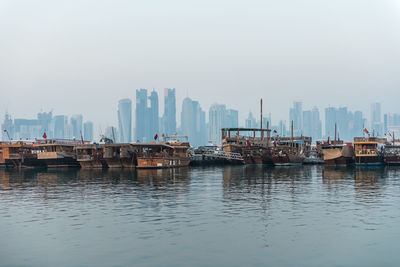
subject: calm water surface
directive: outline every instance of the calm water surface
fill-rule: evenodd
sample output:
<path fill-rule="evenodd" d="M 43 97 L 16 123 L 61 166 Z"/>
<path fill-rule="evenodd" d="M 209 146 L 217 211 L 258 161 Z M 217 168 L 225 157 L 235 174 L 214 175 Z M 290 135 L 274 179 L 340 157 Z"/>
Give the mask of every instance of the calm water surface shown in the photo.
<path fill-rule="evenodd" d="M 0 170 L 0 266 L 125 266 L 129 265 L 148 266 L 260 266 L 268 264 L 272 266 L 398 266 L 400 262 L 400 168 L 334 168 L 315 166 L 273 168 L 260 166 L 237 166 L 233 167 L 212 167 L 184 168 L 172 170 L 93 171 L 81 170 L 36 170 L 16 171 Z"/>

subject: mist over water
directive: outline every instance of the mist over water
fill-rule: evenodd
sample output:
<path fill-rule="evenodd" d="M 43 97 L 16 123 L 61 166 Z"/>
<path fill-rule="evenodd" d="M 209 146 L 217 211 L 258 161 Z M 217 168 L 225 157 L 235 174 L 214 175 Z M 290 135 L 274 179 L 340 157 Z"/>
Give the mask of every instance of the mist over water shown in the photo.
<path fill-rule="evenodd" d="M 400 210 L 398 206 L 400 198 L 400 168 L 369 168 L 312 166 L 292 167 L 250 166 L 203 167 L 162 170 L 48 170 L 0 170 L 0 225 L 2 232 L 0 243 L 1 265 L 8 266 L 22 265 L 37 266 L 116 266 L 136 265 L 157 266 L 219 265 L 226 266 L 260 265 L 307 266 L 358 266 L 397 265 L 400 259 L 397 249 L 399 237 Z"/>

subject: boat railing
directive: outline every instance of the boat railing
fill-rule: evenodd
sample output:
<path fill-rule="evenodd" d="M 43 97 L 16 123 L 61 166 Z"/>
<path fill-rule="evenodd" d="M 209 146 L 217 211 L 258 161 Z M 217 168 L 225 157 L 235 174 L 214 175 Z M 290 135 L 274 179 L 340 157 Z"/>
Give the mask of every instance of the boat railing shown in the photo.
<path fill-rule="evenodd" d="M 77 160 L 92 160 L 93 158 L 93 156 L 89 155 L 78 155 L 77 158 Z"/>
<path fill-rule="evenodd" d="M 232 152 L 218 151 L 206 151 L 202 153 L 203 155 L 212 157 L 217 158 L 225 159 L 230 160 L 234 160 L 243 161 L 243 158 L 241 154 L 239 153 Z"/>

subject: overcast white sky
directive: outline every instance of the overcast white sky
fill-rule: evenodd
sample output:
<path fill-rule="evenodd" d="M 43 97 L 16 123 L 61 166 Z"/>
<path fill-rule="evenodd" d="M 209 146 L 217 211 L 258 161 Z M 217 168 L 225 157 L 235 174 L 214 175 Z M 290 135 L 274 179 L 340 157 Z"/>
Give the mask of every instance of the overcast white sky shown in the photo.
<path fill-rule="evenodd" d="M 131 1 L 71 0 L 67 1 L 45 0 L 0 0 L 0 121 L 7 110 L 16 117 L 34 117 L 37 112 L 53 110 L 55 114 L 83 113 L 84 118 L 105 126 L 116 123 L 117 100 L 128 97 L 134 99 L 136 88 L 157 89 L 162 103 L 164 87 L 176 87 L 179 113 L 182 99 L 187 95 L 199 101 L 206 111 L 212 103 L 218 102 L 239 110 L 241 123 L 251 109 L 257 115 L 259 98 L 264 97 L 264 110 L 272 113 L 274 124 L 279 119 L 287 119 L 289 107 L 294 99 L 301 99 L 305 108 L 347 105 L 353 110 L 361 109 L 369 119 L 370 102 L 382 102 L 384 112 L 399 112 L 400 86 L 400 0 L 285 0 L 237 1 L 231 0 L 173 1 L 161 0 Z"/>

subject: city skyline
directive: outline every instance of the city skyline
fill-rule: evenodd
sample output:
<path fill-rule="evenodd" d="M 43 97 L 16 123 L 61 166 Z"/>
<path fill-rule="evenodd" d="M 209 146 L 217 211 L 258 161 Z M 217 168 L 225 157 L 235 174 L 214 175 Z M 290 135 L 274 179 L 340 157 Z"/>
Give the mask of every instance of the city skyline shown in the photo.
<path fill-rule="evenodd" d="M 115 125 L 109 125 L 98 131 L 94 130 L 96 124 L 88 120 L 81 114 L 75 114 L 71 116 L 63 115 L 55 115 L 51 112 L 39 112 L 36 119 L 16 118 L 7 114 L 2 123 L 2 128 L 8 128 L 14 138 L 26 138 L 30 135 L 40 139 L 44 128 L 46 129 L 48 138 L 73 138 L 80 139 L 81 135 L 92 140 L 98 140 L 100 136 L 104 135 L 118 142 L 151 142 L 156 134 L 161 138 L 161 134 L 170 135 L 176 133 L 189 136 L 194 146 L 203 145 L 210 141 L 220 144 L 220 128 L 235 127 L 260 128 L 260 122 L 259 116 L 250 112 L 245 120 L 240 121 L 239 117 L 240 111 L 229 108 L 224 104 L 215 104 L 208 110 L 203 110 L 202 104 L 197 100 L 186 97 L 182 103 L 176 103 L 176 89 L 164 89 L 164 110 L 160 109 L 158 94 L 153 88 L 149 95 L 147 89 L 136 89 L 137 97 L 133 99 L 119 99 L 116 112 L 119 123 Z M 294 121 L 294 135 L 311 136 L 314 141 L 329 137 L 333 138 L 335 122 L 337 126 L 337 137 L 351 142 L 352 137 L 362 135 L 364 127 L 368 129 L 371 134 L 382 136 L 389 132 L 400 133 L 400 115 L 396 113 L 382 113 L 382 103 L 373 102 L 369 106 L 371 111 L 367 113 L 342 106 L 336 107 L 329 106 L 320 110 L 317 106 L 310 109 L 303 109 L 303 102 L 299 100 L 293 100 L 292 107 L 288 107 L 288 117 L 284 120 L 273 119 L 275 114 L 268 113 L 263 115 L 263 129 L 269 124 L 270 129 L 276 130 L 278 134 L 286 136 L 290 135 L 290 120 Z M 178 106 L 182 106 L 180 120 L 177 119 L 176 111 Z M 168 127 L 174 127 L 175 131 L 167 132 Z M 5 132 L 1 139 L 6 140 Z M 166 117 L 170 120 L 169 126 Z"/>

